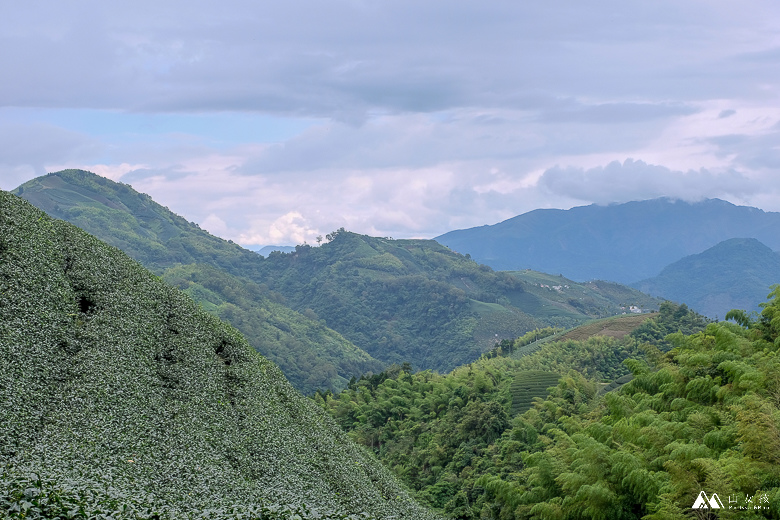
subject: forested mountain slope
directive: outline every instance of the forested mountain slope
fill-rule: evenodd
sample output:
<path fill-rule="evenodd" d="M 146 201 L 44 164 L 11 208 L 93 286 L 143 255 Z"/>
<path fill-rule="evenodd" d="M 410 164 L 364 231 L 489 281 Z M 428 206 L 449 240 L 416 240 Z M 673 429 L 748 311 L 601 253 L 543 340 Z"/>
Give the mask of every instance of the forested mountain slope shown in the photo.
<path fill-rule="evenodd" d="M 750 311 L 760 311 L 757 303 L 769 291 L 772 284 L 780 283 L 780 256 L 758 240 L 747 238 L 735 238 L 724 241 L 701 253 L 685 257 L 667 266 L 657 276 L 632 284 L 637 288 L 652 295 L 685 303 L 711 318 L 724 317 L 728 311 L 735 308 Z"/>
<path fill-rule="evenodd" d="M 709 199 L 693 203 L 664 198 L 604 206 L 593 205 L 566 210 L 538 209 L 493 225 L 449 232 L 436 238 L 439 242 L 494 268 L 502 270 L 532 269 L 565 276 L 578 281 L 600 279 L 623 283 L 633 283 L 656 275 L 666 266 L 686 256 L 699 253 L 726 239 L 744 237 L 756 238 L 774 250 L 780 250 L 780 213 L 763 211 L 755 208 L 739 206 L 717 199 Z"/>
<path fill-rule="evenodd" d="M 69 170 L 40 177 L 20 186 L 15 192 L 58 218 L 64 218 L 122 249 L 191 295 L 207 309 L 236 326 L 260 352 L 277 362 L 297 388 L 309 393 L 316 388 L 342 388 L 350 377 L 369 371 L 377 372 L 390 363 L 411 362 L 415 369 L 448 370 L 477 358 L 499 338 L 514 337 L 544 325 L 572 326 L 590 318 L 619 313 L 621 306 L 651 300 L 635 290 L 608 291 L 559 279 L 560 291 L 539 286 L 543 282 L 515 274 L 497 273 L 430 240 L 397 240 L 369 237 L 341 230 L 328 235 L 330 240 L 319 247 L 299 246 L 291 253 L 270 253 L 265 259 L 230 242 L 214 237 L 126 186 L 83 171 Z"/>
<path fill-rule="evenodd" d="M 293 308 L 309 307 L 329 325 L 376 358 L 392 363 L 410 362 L 415 368 L 447 371 L 475 359 L 499 337 L 513 337 L 540 326 L 542 322 L 512 306 L 509 300 L 524 290 L 521 282 L 508 275 L 476 264 L 432 241 L 420 240 L 396 240 L 368 237 L 341 230 L 330 235 L 331 240 L 320 247 L 299 246 L 293 254 L 270 254 L 263 266 L 265 278 L 273 289 L 282 293 Z"/>
<path fill-rule="evenodd" d="M 284 294 L 293 309 L 308 305 L 332 327 L 377 358 L 396 363 L 411 362 L 414 368 L 447 371 L 475 359 L 501 338 L 515 337 L 540 326 L 573 326 L 595 317 L 621 313 L 621 307 L 641 302 L 651 307 L 661 302 L 627 287 L 624 292 L 610 293 L 597 285 L 587 286 L 557 277 L 558 288 L 540 287 L 545 275 L 538 273 L 531 279 L 527 273 L 496 272 L 430 240 L 398 240 L 370 237 L 340 230 L 329 235 L 330 240 L 320 247 L 300 246 L 290 255 L 271 253 L 263 266 L 269 286 Z"/>
<path fill-rule="evenodd" d="M 745 327 L 730 322 L 708 323 L 685 306 L 665 303 L 659 313 L 621 339 L 597 336 L 584 340 L 550 341 L 515 358 L 535 335 L 520 338 L 500 355 L 483 359 L 443 376 L 426 372 L 411 375 L 401 368 L 355 382 L 339 395 L 317 395 L 316 400 L 358 441 L 373 449 L 384 463 L 415 490 L 419 499 L 457 519 L 663 519 L 697 517 L 692 507 L 700 492 L 717 493 L 728 508 L 720 511 L 719 518 L 780 518 L 780 292 L 778 288 L 757 322 L 738 315 Z M 512 410 L 526 406 L 525 390 L 540 396 L 530 409 L 516 416 Z M 558 384 L 539 395 L 538 381 L 551 379 L 557 373 Z M 625 384 L 605 385 L 610 380 Z"/>
<path fill-rule="evenodd" d="M 236 330 L 203 311 L 188 297 L 162 281 L 123 254 L 68 223 L 55 220 L 15 196 L 0 191 L 0 477 L 0 510 L 9 518 L 129 518 L 146 519 L 191 518 L 346 518 L 350 514 L 367 513 L 373 518 L 428 518 L 374 458 L 352 443 L 330 419 L 292 388 L 277 367 L 256 353 Z"/>

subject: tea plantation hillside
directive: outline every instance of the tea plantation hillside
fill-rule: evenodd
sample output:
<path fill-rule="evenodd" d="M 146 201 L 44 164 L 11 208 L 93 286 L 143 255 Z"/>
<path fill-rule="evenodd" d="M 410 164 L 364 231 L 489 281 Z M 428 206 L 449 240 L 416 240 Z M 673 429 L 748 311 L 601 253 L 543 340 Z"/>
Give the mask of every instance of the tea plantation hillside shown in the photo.
<path fill-rule="evenodd" d="M 200 309 L 189 297 L 168 285 L 120 252 L 69 224 L 51 218 L 15 196 L 0 191 L 0 477 L 0 510 L 4 518 L 133 518 L 137 519 L 222 518 L 357 518 L 361 512 L 373 518 L 430 518 L 365 450 L 350 442 L 329 417 L 293 389 L 276 366 L 256 353 L 237 331 Z"/>

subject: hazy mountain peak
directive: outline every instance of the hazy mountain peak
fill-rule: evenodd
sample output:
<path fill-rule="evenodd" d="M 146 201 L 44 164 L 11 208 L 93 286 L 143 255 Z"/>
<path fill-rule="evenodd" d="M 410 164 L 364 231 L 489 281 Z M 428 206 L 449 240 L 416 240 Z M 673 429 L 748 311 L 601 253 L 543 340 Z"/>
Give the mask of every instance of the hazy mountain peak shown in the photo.
<path fill-rule="evenodd" d="M 685 256 L 701 252 L 724 240 L 749 235 L 776 249 L 780 249 L 780 213 L 762 211 L 756 208 L 740 206 L 718 199 L 705 199 L 692 203 L 669 197 L 602 206 L 594 205 L 576 207 L 568 210 L 535 210 L 494 225 L 449 232 L 436 238 L 440 242 L 496 269 L 508 270 L 529 268 L 546 272 L 559 272 L 575 280 L 604 279 L 628 283 L 655 275 L 665 266 Z"/>

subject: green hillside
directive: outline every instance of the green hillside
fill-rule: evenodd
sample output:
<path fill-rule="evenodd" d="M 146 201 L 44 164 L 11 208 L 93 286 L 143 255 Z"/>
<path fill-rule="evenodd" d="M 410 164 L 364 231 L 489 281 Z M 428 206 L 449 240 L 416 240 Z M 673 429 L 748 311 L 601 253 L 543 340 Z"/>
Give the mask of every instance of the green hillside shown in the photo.
<path fill-rule="evenodd" d="M 415 368 L 447 371 L 474 360 L 483 352 L 494 346 L 497 339 L 515 337 L 544 326 L 575 326 L 596 317 L 618 314 L 630 305 L 659 306 L 659 301 L 626 287 L 608 283 L 571 284 L 571 294 L 546 295 L 547 288 L 535 287 L 542 272 L 532 282 L 517 273 L 494 272 L 430 240 L 399 240 L 371 237 L 340 230 L 328 235 L 329 241 L 320 247 L 300 246 L 291 254 L 271 253 L 262 266 L 263 279 L 271 289 L 284 295 L 287 303 L 295 309 L 308 308 L 333 328 L 376 358 L 391 363 L 410 362 Z M 521 307 L 528 297 L 541 304 L 533 308 Z M 581 298 L 576 306 L 558 301 L 576 297 Z"/>
<path fill-rule="evenodd" d="M 256 349 L 280 367 L 290 381 L 303 393 L 309 394 L 320 388 L 340 389 L 346 386 L 348 378 L 370 371 L 379 372 L 384 365 L 328 327 L 308 308 L 299 313 L 283 304 L 284 298 L 253 282 L 230 275 L 225 271 L 206 264 L 189 264 L 165 269 L 162 278 L 167 282 L 181 289 L 195 300 L 205 309 L 239 329 Z"/>
<path fill-rule="evenodd" d="M 737 238 L 724 241 L 700 253 L 685 257 L 667 266 L 657 276 L 635 283 L 635 287 L 653 295 L 684 303 L 711 318 L 722 317 L 731 309 L 741 309 L 751 312 L 760 310 L 757 303 L 768 292 L 771 285 L 780 282 L 780 256 L 758 240 L 747 238 Z"/>
<path fill-rule="evenodd" d="M 186 518 L 354 518 L 362 512 L 373 518 L 429 518 L 366 451 L 351 443 L 332 421 L 290 386 L 278 368 L 255 352 L 236 330 L 203 311 L 187 296 L 162 281 L 122 253 L 69 224 L 55 220 L 18 198 L 0 191 L 0 447 L 0 510 L 9 518 L 126 518 L 149 519 Z"/>
<path fill-rule="evenodd" d="M 265 279 L 271 288 L 283 294 L 293 308 L 309 307 L 330 326 L 375 357 L 389 363 L 410 362 L 415 368 L 447 371 L 473 360 L 494 343 L 496 337 L 513 337 L 546 323 L 511 306 L 509 298 L 524 291 L 522 283 L 505 273 L 496 273 L 467 259 L 430 240 L 396 240 L 370 237 L 341 230 L 328 236 L 332 239 L 321 247 L 299 246 L 293 254 L 271 254 L 263 265 Z"/>
<path fill-rule="evenodd" d="M 553 275 L 527 269 L 522 271 L 509 271 L 512 275 L 524 282 L 525 292 L 522 300 L 512 302 L 515 306 L 532 315 L 575 317 L 584 314 L 593 318 L 602 318 L 630 312 L 630 307 L 635 306 L 645 311 L 657 309 L 660 303 L 658 299 L 630 287 L 616 283 L 600 280 L 579 283 L 559 275 Z"/>
<path fill-rule="evenodd" d="M 260 353 L 277 363 L 295 386 L 308 394 L 318 388 L 342 389 L 350 378 L 368 372 L 378 372 L 391 363 L 411 362 L 415 369 L 447 371 L 477 358 L 501 339 L 515 337 L 544 326 L 572 327 L 593 318 L 622 313 L 621 307 L 639 302 L 652 308 L 654 300 L 617 284 L 579 284 L 555 278 L 569 287 L 558 290 L 549 289 L 542 273 L 500 273 L 481 265 L 431 240 L 397 240 L 365 236 L 338 229 L 319 248 L 299 244 L 292 253 L 272 252 L 265 258 L 211 235 L 126 186 L 83 171 L 69 170 L 40 177 L 20 186 L 15 192 L 56 217 L 67 220 L 126 252 L 197 300 L 204 308 L 237 327 Z"/>
<path fill-rule="evenodd" d="M 296 312 L 285 305 L 283 296 L 270 290 L 257 274 L 262 258 L 234 243 L 215 237 L 126 185 L 81 170 L 67 170 L 33 179 L 13 191 L 53 216 L 70 222 L 123 251 L 146 267 L 186 292 L 206 309 L 239 329 L 255 349 L 278 365 L 293 385 L 306 394 L 321 388 L 342 389 L 351 377 L 370 371 L 380 371 L 385 365 L 319 321 L 315 315 Z"/>

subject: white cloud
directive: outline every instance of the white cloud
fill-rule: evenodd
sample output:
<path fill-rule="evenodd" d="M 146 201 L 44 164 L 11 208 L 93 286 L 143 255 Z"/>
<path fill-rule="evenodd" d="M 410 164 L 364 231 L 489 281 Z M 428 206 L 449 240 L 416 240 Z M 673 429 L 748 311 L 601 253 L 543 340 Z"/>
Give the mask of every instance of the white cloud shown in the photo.
<path fill-rule="evenodd" d="M 758 187 L 743 175 L 734 171 L 728 171 L 716 173 L 704 170 L 681 172 L 664 167 L 627 159 L 622 163 L 615 161 L 603 167 L 587 169 L 569 167 L 565 168 L 556 167 L 548 170 L 539 178 L 539 186 L 556 195 L 560 195 L 588 202 L 603 203 L 622 202 L 667 196 L 689 200 L 698 200 L 709 198 L 743 199 L 757 192 Z"/>
<path fill-rule="evenodd" d="M 278 217 L 269 224 L 257 221 L 248 232 L 239 235 L 238 241 L 243 244 L 275 245 L 280 244 L 293 244 L 314 243 L 317 236 L 321 235 L 320 231 L 310 227 L 305 217 L 299 212 L 294 211 Z"/>
<path fill-rule="evenodd" d="M 216 236 L 224 236 L 229 234 L 229 230 L 224 220 L 215 214 L 211 213 L 202 221 L 200 225 L 203 229 Z"/>

